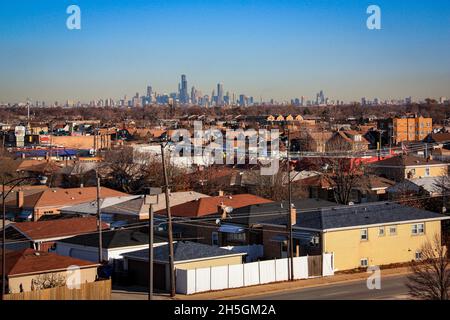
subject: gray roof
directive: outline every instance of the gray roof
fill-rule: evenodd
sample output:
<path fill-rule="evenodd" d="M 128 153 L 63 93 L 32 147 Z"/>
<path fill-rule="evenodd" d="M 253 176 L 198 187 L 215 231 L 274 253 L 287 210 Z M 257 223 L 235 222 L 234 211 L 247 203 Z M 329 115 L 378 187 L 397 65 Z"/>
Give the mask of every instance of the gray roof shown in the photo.
<path fill-rule="evenodd" d="M 61 212 L 65 214 L 88 214 L 92 215 L 97 213 L 97 204 L 96 199 L 92 201 L 86 202 L 72 206 L 63 208 Z M 140 196 L 119 196 L 115 197 L 108 197 L 100 199 L 100 207 L 103 213 L 107 213 L 108 209 L 121 203 L 127 203 L 133 200 L 142 197 Z M 130 214 L 130 212 L 127 213 Z"/>
<path fill-rule="evenodd" d="M 149 243 L 149 239 L 147 227 L 145 227 L 138 229 L 109 230 L 102 232 L 102 248 L 120 248 L 134 246 L 145 245 Z M 99 237 L 98 233 L 91 233 L 60 240 L 57 242 L 63 242 L 63 243 L 80 245 L 90 247 L 98 248 L 99 241 Z M 167 240 L 156 235 L 154 238 L 154 243 L 168 242 Z"/>
<path fill-rule="evenodd" d="M 145 203 L 145 195 L 136 195 L 132 196 L 124 196 L 101 198 L 101 205 L 102 213 L 107 214 L 138 215 L 149 212 L 149 205 Z M 192 191 L 187 191 L 183 192 L 174 192 L 170 193 L 170 205 L 171 207 L 194 200 L 201 198 L 208 197 L 207 195 Z M 60 211 L 65 214 L 96 214 L 97 210 L 97 205 L 95 200 L 93 201 L 87 202 L 73 206 L 64 208 Z M 158 194 L 158 203 L 153 205 L 154 212 L 165 209 L 165 194 Z"/>
<path fill-rule="evenodd" d="M 338 206 L 297 214 L 297 222 L 293 228 L 323 230 L 381 224 L 399 223 L 409 221 L 418 220 L 435 219 L 437 220 L 450 219 L 450 217 L 440 214 L 411 207 L 401 205 L 396 203 L 384 202 L 379 202 L 370 204 L 347 206 Z M 275 219 L 267 223 L 274 224 L 286 224 L 282 219 Z"/>
<path fill-rule="evenodd" d="M 287 221 L 288 205 L 288 201 L 282 201 L 278 202 L 257 204 L 235 209 L 233 211 L 230 215 L 231 219 L 228 219 L 227 222 L 247 225 L 249 226 L 255 224 L 262 223 L 266 221 L 271 221 L 275 219 L 280 220 L 283 222 Z M 310 210 L 336 206 L 336 203 L 320 199 L 314 199 L 310 198 L 306 199 L 293 200 L 294 207 L 297 209 L 297 213 L 300 214 L 304 210 Z M 277 217 L 277 212 L 280 215 Z M 241 218 L 240 216 L 245 216 Z"/>
<path fill-rule="evenodd" d="M 186 241 L 186 242 L 181 241 L 174 243 L 174 261 L 179 263 L 185 261 L 200 259 L 208 259 L 217 257 L 237 255 L 245 255 L 245 253 L 236 253 L 229 250 L 214 246 L 193 242 Z M 154 248 L 154 260 L 165 263 L 168 262 L 168 250 L 169 252 L 168 244 Z M 148 250 L 145 249 L 124 254 L 122 256 L 133 259 L 148 261 Z"/>

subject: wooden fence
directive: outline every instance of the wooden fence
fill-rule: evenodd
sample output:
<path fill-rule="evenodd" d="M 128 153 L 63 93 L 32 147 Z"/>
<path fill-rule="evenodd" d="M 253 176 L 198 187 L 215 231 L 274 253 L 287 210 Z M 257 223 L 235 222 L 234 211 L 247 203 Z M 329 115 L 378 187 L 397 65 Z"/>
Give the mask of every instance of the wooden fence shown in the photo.
<path fill-rule="evenodd" d="M 80 289 L 70 289 L 66 286 L 40 290 L 9 294 L 5 295 L 4 299 L 7 300 L 110 300 L 111 296 L 111 279 L 107 280 L 103 280 L 90 283 L 85 283 L 80 285 Z"/>

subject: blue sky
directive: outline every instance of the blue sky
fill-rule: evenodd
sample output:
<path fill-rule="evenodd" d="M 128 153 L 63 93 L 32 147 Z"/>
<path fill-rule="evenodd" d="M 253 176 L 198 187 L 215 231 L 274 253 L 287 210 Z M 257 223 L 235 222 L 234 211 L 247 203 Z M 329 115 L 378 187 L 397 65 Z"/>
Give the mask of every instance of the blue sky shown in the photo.
<path fill-rule="evenodd" d="M 401 98 L 411 95 L 416 98 L 450 96 L 450 1 L 446 0 L 339 0 L 332 1 L 318 0 L 248 0 L 184 1 L 168 0 L 158 1 L 76 0 L 1 0 L 0 5 L 0 102 L 20 101 L 26 98 L 50 101 L 80 100 L 85 101 L 96 98 L 131 96 L 137 92 L 143 93 L 148 83 L 158 92 L 175 92 L 181 73 L 187 74 L 189 88 L 193 85 L 209 95 L 217 83 L 222 82 L 226 91 L 282 100 L 304 95 L 311 98 L 321 89 L 333 99 L 358 100 L 362 97 Z M 81 30 L 67 30 L 66 25 L 66 7 L 76 3 L 81 9 Z M 382 12 L 382 30 L 368 30 L 366 9 L 371 4 L 379 5 Z"/>

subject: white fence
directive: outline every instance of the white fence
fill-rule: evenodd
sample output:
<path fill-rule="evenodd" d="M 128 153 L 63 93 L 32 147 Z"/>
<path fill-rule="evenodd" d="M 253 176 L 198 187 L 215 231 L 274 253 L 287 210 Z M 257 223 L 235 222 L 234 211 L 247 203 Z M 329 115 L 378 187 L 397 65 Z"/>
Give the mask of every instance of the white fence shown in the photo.
<path fill-rule="evenodd" d="M 228 289 L 288 280 L 289 270 L 289 258 L 283 259 L 269 260 L 243 264 L 220 266 L 189 270 L 179 269 L 176 270 L 176 287 L 177 293 L 184 294 L 191 294 L 208 291 Z M 308 269 L 308 256 L 296 257 L 293 260 L 294 267 L 294 279 L 307 279 L 309 274 Z M 322 276 L 329 276 L 334 274 L 333 261 L 333 254 L 326 254 L 322 255 Z"/>

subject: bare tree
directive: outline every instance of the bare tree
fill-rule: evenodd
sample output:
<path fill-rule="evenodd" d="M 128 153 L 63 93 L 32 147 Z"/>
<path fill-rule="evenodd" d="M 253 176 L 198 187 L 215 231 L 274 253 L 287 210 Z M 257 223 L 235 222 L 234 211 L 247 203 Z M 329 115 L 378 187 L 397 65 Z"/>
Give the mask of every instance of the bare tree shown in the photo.
<path fill-rule="evenodd" d="M 450 291 L 450 272 L 449 259 L 446 247 L 442 243 L 440 236 L 436 234 L 433 239 L 426 242 L 421 248 L 421 257 L 420 261 L 413 261 L 410 266 L 412 273 L 408 278 L 407 286 L 409 290 L 410 295 L 415 298 L 430 300 L 448 300 Z"/>
<path fill-rule="evenodd" d="M 133 148 L 129 147 L 126 147 L 120 150 L 114 150 L 108 151 L 105 155 L 105 160 L 102 167 L 99 170 L 102 176 L 104 176 L 106 185 L 118 190 L 121 190 L 128 193 L 137 193 L 141 192 L 143 187 L 145 187 L 143 182 L 146 178 L 147 173 L 145 169 L 146 165 L 142 156 L 134 152 Z"/>
<path fill-rule="evenodd" d="M 54 273 L 49 273 L 51 274 L 46 274 L 40 275 L 36 278 L 32 280 L 32 290 L 40 290 L 58 287 L 65 286 L 66 284 L 66 280 L 64 276 L 60 274 Z"/>

